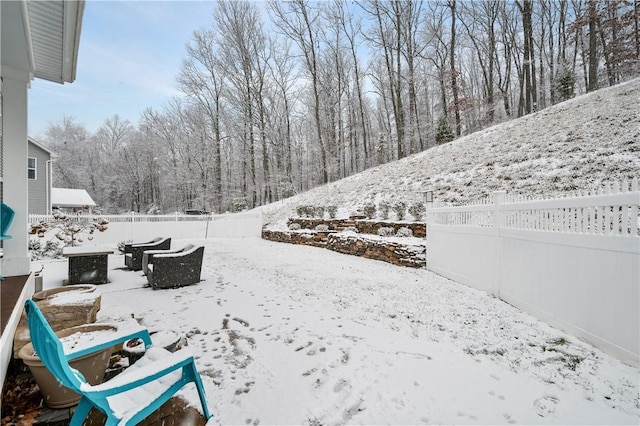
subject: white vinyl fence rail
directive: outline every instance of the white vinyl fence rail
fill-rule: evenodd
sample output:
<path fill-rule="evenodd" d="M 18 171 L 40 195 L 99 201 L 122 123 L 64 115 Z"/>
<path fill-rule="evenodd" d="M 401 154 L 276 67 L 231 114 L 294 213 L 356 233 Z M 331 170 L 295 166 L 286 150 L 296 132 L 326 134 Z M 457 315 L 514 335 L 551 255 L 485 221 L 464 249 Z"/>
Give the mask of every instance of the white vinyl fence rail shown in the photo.
<path fill-rule="evenodd" d="M 263 223 L 262 215 L 259 211 L 242 213 L 214 215 L 184 215 L 180 214 L 166 215 L 141 215 L 137 214 L 115 215 L 82 215 L 78 218 L 88 220 L 102 218 L 109 221 L 108 228 L 105 232 L 95 232 L 92 236 L 91 244 L 116 244 L 123 241 L 147 241 L 159 236 L 177 239 L 202 238 L 239 238 L 260 237 Z M 32 215 L 28 216 L 30 225 L 42 221 L 54 218 L 50 215 Z"/>
<path fill-rule="evenodd" d="M 427 213 L 427 268 L 448 278 L 491 293 L 552 325 L 583 339 L 626 362 L 638 366 L 640 362 L 640 242 L 639 222 L 640 196 L 638 180 L 634 179 L 631 185 L 627 182 L 605 187 L 596 192 L 579 194 L 566 198 L 535 200 L 509 196 L 503 192 L 494 193 L 492 198 L 473 205 L 457 206 L 432 206 Z"/>

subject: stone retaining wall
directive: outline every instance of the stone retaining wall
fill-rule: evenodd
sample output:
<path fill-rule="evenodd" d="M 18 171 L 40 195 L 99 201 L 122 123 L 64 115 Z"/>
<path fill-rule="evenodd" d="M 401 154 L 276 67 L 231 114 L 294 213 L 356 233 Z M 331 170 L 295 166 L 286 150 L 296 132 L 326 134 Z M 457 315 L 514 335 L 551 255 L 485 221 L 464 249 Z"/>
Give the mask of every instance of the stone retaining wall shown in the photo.
<path fill-rule="evenodd" d="M 314 230 L 317 225 L 323 224 L 328 226 L 331 231 L 342 231 L 350 227 L 354 227 L 362 234 L 370 234 L 377 235 L 378 231 L 381 227 L 393 228 L 395 234 L 400 228 L 405 227 L 411 229 L 414 237 L 423 238 L 426 236 L 426 224 L 423 222 L 410 222 L 382 221 L 362 219 L 330 219 L 328 220 L 316 218 L 290 218 L 286 224 L 298 223 L 302 229 L 307 229 Z"/>
<path fill-rule="evenodd" d="M 359 256 L 371 259 L 380 260 L 400 266 L 420 268 L 425 266 L 426 260 L 426 246 L 422 244 L 403 244 L 382 239 L 368 239 L 364 236 L 355 234 L 342 234 L 335 232 L 324 232 L 307 230 L 295 231 L 278 231 L 263 229 L 262 234 L 263 239 L 279 242 L 307 245 L 329 249 L 341 253 Z"/>

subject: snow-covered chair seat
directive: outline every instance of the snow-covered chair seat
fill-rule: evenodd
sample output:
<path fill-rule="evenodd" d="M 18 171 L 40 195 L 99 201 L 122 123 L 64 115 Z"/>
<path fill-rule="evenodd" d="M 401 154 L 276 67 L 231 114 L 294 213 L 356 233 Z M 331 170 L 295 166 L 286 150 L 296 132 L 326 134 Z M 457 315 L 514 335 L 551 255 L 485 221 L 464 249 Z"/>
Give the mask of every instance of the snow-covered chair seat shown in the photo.
<path fill-rule="evenodd" d="M 132 270 L 137 271 L 142 270 L 142 258 L 145 250 L 166 250 L 170 249 L 171 242 L 171 238 L 158 237 L 153 240 L 145 243 L 137 243 L 125 244 L 125 266 Z"/>
<path fill-rule="evenodd" d="M 204 246 L 193 246 L 189 250 L 181 251 L 177 253 L 162 253 L 153 255 L 153 263 L 148 265 L 147 279 L 149 284 L 153 289 L 162 288 L 173 288 L 185 286 L 200 282 L 202 265 L 203 260 Z"/>
<path fill-rule="evenodd" d="M 194 247 L 192 244 L 188 244 L 181 248 L 165 250 L 146 250 L 143 252 L 142 263 L 142 268 L 144 275 L 148 275 L 149 265 L 153 264 L 153 259 L 154 255 L 161 254 L 165 254 L 178 253 L 190 250 Z"/>
<path fill-rule="evenodd" d="M 161 348 L 152 347 L 148 331 L 144 329 L 95 346 L 84 348 L 70 354 L 64 353 L 62 344 L 53 331 L 34 301 L 28 299 L 25 303 L 32 344 L 41 361 L 62 385 L 81 395 L 81 400 L 70 422 L 71 426 L 81 426 L 92 407 L 107 415 L 106 425 L 135 425 L 150 415 L 188 383 L 194 383 L 197 389 L 204 417 L 210 418 L 203 386 L 192 355 L 187 349 L 171 353 Z M 70 367 L 69 360 L 118 344 L 135 337 L 141 338 L 148 347 L 146 355 L 123 373 L 104 383 L 97 385 L 90 385 L 79 371 Z"/>

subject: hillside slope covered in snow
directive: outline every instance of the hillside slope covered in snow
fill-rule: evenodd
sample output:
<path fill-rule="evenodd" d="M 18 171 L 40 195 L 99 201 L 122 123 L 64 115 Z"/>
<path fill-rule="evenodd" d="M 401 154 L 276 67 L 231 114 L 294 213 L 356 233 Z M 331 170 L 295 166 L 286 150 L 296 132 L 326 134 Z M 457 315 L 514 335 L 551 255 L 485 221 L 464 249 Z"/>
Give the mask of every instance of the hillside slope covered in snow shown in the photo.
<path fill-rule="evenodd" d="M 629 82 L 587 94 L 553 106 L 539 112 L 495 126 L 397 161 L 375 167 L 341 180 L 308 191 L 279 202 L 262 207 L 266 223 L 273 225 L 295 215 L 296 207 L 302 205 L 326 206 L 334 205 L 339 208 L 339 216 L 345 216 L 368 203 L 378 204 L 382 199 L 392 204 L 402 201 L 409 205 L 423 200 L 423 191 L 433 187 L 435 200 L 441 202 L 466 202 L 484 197 L 497 190 L 546 198 L 582 190 L 592 190 L 605 183 L 640 177 L 640 78 Z"/>

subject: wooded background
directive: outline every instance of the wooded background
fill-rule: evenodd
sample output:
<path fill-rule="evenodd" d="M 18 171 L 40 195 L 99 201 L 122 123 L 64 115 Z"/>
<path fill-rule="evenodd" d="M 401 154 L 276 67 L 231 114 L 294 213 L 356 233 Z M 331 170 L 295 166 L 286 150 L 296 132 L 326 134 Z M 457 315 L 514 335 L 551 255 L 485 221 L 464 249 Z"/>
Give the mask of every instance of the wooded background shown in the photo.
<path fill-rule="evenodd" d="M 161 213 L 198 209 L 215 212 L 238 211 L 282 199 L 305 190 L 426 149 L 501 122 L 528 114 L 580 94 L 631 79 L 640 74 L 640 0 L 382 1 L 375 0 L 310 2 L 306 0 L 257 2 L 224 0 L 213 3 L 210 28 L 195 30 L 187 46 L 181 71 L 175 80 L 183 96 L 171 98 L 161 110 L 146 109 L 135 124 L 114 114 L 93 134 L 69 115 L 49 127 L 42 141 L 59 156 L 54 163 L 54 187 L 86 188 L 104 213 L 138 212 Z"/>

